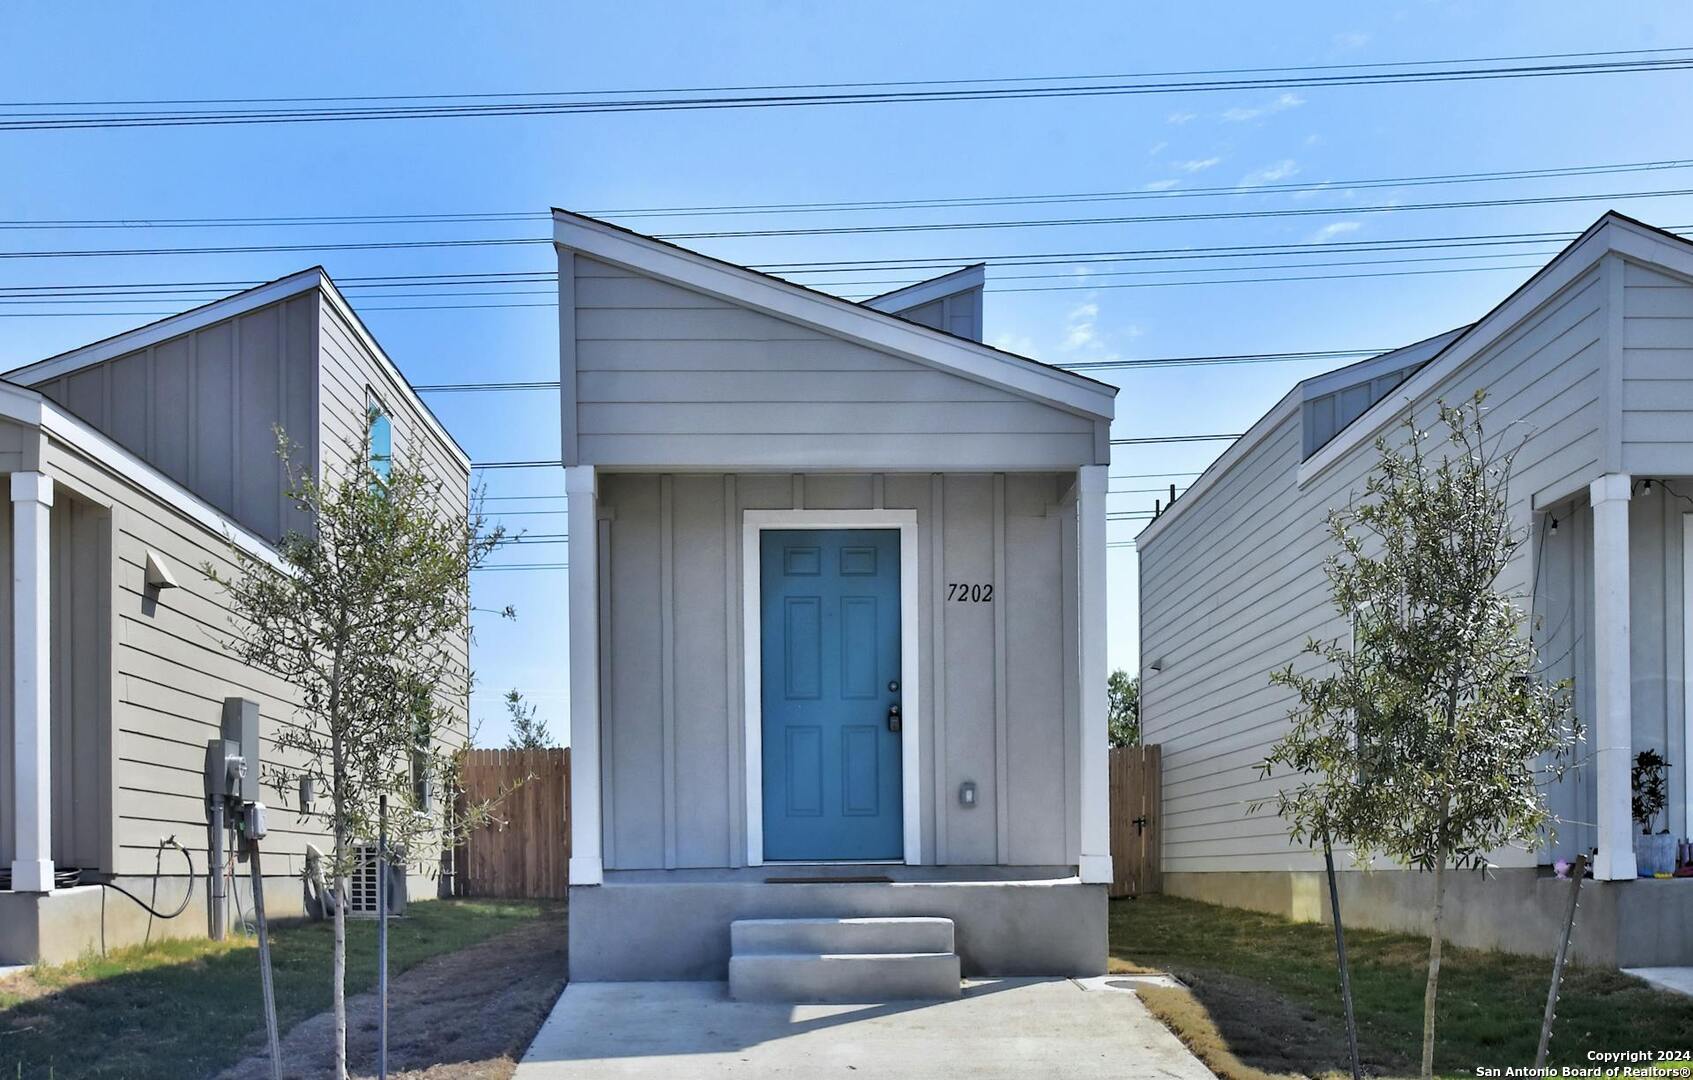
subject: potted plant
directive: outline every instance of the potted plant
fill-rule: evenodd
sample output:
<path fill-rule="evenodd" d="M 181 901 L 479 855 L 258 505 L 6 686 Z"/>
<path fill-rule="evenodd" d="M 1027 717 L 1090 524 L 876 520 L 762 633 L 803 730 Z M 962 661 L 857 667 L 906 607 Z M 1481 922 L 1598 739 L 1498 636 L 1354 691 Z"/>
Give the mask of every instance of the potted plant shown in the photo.
<path fill-rule="evenodd" d="M 1637 754 L 1631 774 L 1632 790 L 1632 812 L 1634 820 L 1641 825 L 1641 832 L 1635 836 L 1634 843 L 1638 874 L 1645 877 L 1673 872 L 1675 855 L 1674 840 L 1668 829 L 1666 814 L 1665 828 L 1654 834 L 1652 826 L 1658 815 L 1665 812 L 1667 804 L 1667 772 L 1669 765 L 1656 750 L 1648 749 Z"/>

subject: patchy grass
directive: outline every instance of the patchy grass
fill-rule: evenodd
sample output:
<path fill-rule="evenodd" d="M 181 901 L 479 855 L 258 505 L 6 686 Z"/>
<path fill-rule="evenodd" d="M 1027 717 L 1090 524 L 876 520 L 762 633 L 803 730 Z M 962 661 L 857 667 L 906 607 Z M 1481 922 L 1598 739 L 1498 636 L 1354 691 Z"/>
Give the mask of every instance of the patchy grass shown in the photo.
<path fill-rule="evenodd" d="M 7 1078 L 66 1077 L 182 1078 L 208 1075 L 238 1059 L 263 1032 L 256 943 L 251 939 L 232 939 L 219 944 L 203 940 L 169 941 L 88 957 L 68 965 L 35 968 L 0 982 L 0 1075 Z M 533 922 L 549 909 L 531 901 L 451 901 L 418 902 L 390 924 L 390 972 L 399 973 L 431 957 L 453 952 Z M 283 1030 L 330 1007 L 331 924 L 289 921 L 272 926 L 273 964 L 280 1026 Z M 348 922 L 347 989 L 351 995 L 375 984 L 375 923 L 356 919 Z"/>
<path fill-rule="evenodd" d="M 1169 971 L 1190 986 L 1200 1013 L 1166 1000 L 1159 1015 L 1197 1051 L 1213 1040 L 1252 1070 L 1317 1076 L 1348 1070 L 1331 928 L 1163 896 L 1112 902 L 1110 924 L 1113 971 L 1132 965 Z M 1446 1076 L 1473 1075 L 1476 1068 L 1531 1065 L 1552 964 L 1545 960 L 1448 947 L 1443 957 L 1437 1025 L 1436 1071 Z M 1561 993 L 1549 1065 L 1585 1066 L 1588 1050 L 1677 1050 L 1693 1044 L 1693 999 L 1658 991 L 1631 977 L 1597 969 L 1570 968 Z M 1420 1053 L 1422 1001 L 1427 955 L 1426 938 L 1353 929 L 1347 935 L 1362 1057 L 1367 1070 L 1378 1075 L 1415 1075 Z M 1207 1060 L 1222 1075 L 1232 1075 Z"/>

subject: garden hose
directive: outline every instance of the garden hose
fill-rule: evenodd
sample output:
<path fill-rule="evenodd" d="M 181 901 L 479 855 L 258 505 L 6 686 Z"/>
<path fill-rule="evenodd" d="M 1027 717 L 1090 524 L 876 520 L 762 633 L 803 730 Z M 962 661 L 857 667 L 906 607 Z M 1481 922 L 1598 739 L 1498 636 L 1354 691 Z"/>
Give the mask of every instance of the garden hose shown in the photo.
<path fill-rule="evenodd" d="M 160 853 L 167 847 L 174 848 L 182 853 L 188 864 L 188 887 L 182 902 L 176 910 L 167 914 L 157 910 L 148 903 L 121 886 L 103 881 L 97 883 L 105 888 L 113 890 L 130 899 L 154 917 L 161 919 L 173 919 L 181 915 L 188 907 L 193 897 L 195 877 L 195 871 L 191 853 L 177 841 L 174 835 L 160 841 L 159 847 Z M 155 880 L 161 875 L 155 873 Z"/>

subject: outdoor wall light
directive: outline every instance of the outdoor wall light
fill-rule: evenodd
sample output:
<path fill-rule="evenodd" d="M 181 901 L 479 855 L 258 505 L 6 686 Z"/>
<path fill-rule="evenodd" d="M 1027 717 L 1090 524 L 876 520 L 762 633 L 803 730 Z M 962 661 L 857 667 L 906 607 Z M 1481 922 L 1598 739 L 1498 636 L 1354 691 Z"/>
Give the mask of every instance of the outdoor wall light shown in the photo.
<path fill-rule="evenodd" d="M 977 805 L 977 784 L 973 781 L 965 781 L 959 787 L 959 801 L 961 806 L 971 808 Z"/>

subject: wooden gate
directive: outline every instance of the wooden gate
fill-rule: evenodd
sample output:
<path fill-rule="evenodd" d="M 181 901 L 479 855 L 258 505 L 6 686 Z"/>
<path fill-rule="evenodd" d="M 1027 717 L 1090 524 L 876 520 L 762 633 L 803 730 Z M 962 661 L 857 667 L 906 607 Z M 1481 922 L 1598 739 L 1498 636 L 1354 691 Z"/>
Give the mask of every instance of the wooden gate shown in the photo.
<path fill-rule="evenodd" d="M 1110 748 L 1109 766 L 1111 849 L 1114 871 L 1110 894 L 1113 898 L 1160 892 L 1161 749 L 1157 744 Z"/>
<path fill-rule="evenodd" d="M 461 781 L 461 806 L 493 801 L 492 823 L 471 833 L 457 852 L 455 890 L 457 895 L 502 898 L 564 898 L 568 891 L 570 764 L 569 748 L 531 750 L 472 749 L 465 752 Z"/>

